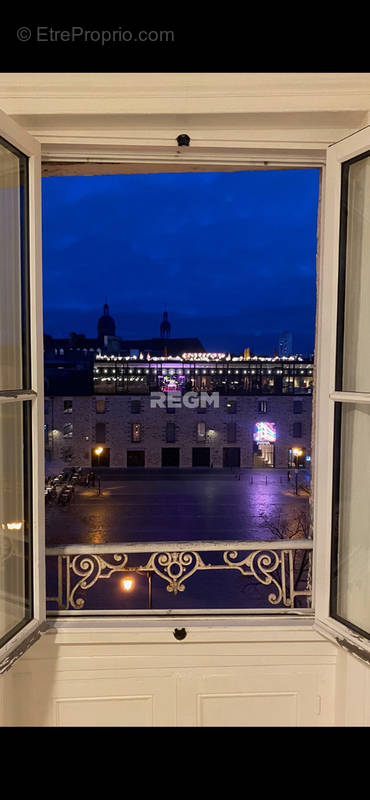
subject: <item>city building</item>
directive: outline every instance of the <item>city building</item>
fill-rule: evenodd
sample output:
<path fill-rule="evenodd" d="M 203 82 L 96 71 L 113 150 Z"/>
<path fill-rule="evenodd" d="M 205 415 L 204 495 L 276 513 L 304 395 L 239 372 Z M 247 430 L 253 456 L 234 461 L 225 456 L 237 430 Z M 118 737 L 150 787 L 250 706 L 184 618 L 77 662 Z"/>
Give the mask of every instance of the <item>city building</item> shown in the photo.
<path fill-rule="evenodd" d="M 224 354 L 185 354 L 182 358 L 150 360 L 98 355 L 93 368 L 93 389 L 88 397 L 86 392 L 73 391 L 73 377 L 66 375 L 65 391 L 61 382 L 53 397 L 48 393 L 45 399 L 45 439 L 46 455 L 49 460 L 62 459 L 66 454 L 69 461 L 82 466 L 142 467 L 151 468 L 180 467 L 239 468 L 308 466 L 311 456 L 311 434 L 313 361 L 295 357 L 283 359 L 263 357 L 231 357 Z M 95 453 L 97 444 L 104 448 L 99 455 Z"/>
<path fill-rule="evenodd" d="M 99 354 L 109 354 L 129 356 L 141 353 L 145 356 L 176 356 L 184 352 L 206 352 L 198 337 L 171 337 L 171 324 L 168 318 L 168 311 L 164 312 L 159 328 L 160 333 L 159 337 L 140 339 L 125 339 L 116 335 L 116 322 L 109 312 L 109 306 L 105 302 L 102 316 L 97 321 L 97 334 L 95 338 L 87 337 L 82 333 L 71 332 L 69 337 L 53 337 L 47 334 L 44 335 L 44 360 L 46 366 L 57 357 L 63 357 L 70 353 L 72 359 L 82 356 L 86 359 L 93 359 Z"/>

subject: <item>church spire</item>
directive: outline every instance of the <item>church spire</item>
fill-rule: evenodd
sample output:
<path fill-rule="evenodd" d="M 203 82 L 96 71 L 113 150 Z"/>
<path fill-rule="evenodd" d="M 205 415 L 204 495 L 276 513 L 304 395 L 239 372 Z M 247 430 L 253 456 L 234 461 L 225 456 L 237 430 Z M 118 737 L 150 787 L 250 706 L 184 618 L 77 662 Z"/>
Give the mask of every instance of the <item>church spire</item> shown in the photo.
<path fill-rule="evenodd" d="M 168 319 L 168 313 L 166 309 L 163 313 L 163 319 L 160 326 L 160 334 L 161 338 L 169 338 L 171 333 L 171 325 Z"/>
<path fill-rule="evenodd" d="M 116 331 L 115 328 L 115 323 L 114 319 L 110 316 L 109 311 L 109 307 L 107 302 L 107 298 L 105 298 L 106 301 L 103 308 L 103 314 L 98 321 L 97 328 L 97 335 L 98 341 L 100 346 L 103 346 L 105 341 L 105 337 L 110 336 L 115 336 Z"/>

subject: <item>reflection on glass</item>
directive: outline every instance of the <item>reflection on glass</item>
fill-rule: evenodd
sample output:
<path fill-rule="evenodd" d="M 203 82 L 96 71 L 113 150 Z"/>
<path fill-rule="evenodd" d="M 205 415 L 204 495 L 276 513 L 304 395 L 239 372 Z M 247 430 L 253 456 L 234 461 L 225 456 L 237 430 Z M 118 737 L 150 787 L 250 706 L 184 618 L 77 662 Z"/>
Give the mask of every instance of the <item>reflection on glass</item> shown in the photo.
<path fill-rule="evenodd" d="M 22 375 L 22 344 L 24 321 L 22 317 L 22 264 L 24 257 L 23 243 L 24 239 L 24 204 L 25 157 L 16 154 L 6 147 L 0 139 L 0 272 L 1 280 L 0 303 L 0 390 L 23 388 L 25 382 Z"/>
<path fill-rule="evenodd" d="M 369 348 L 370 328 L 370 271 L 369 267 L 370 251 L 370 155 L 356 162 L 344 167 L 344 183 L 348 177 L 346 255 L 345 280 L 343 362 L 343 376 L 342 390 L 349 391 L 370 392 L 370 352 Z"/>
<path fill-rule="evenodd" d="M 28 488 L 25 484 L 24 461 L 24 453 L 28 448 L 25 440 L 27 435 L 23 417 L 25 413 L 29 414 L 29 404 L 8 402 L 0 405 L 0 641 L 6 639 L 9 633 L 21 623 L 30 618 L 29 582 L 27 578 L 29 554 L 28 546 L 29 534 L 29 516 L 27 498 Z M 27 485 L 29 476 L 25 476 Z"/>
<path fill-rule="evenodd" d="M 342 404 L 339 501 L 337 578 L 335 590 L 337 594 L 335 614 L 365 632 L 370 633 L 370 600 L 369 585 L 370 563 L 370 533 L 369 529 L 370 511 L 370 406 L 363 404 Z"/>

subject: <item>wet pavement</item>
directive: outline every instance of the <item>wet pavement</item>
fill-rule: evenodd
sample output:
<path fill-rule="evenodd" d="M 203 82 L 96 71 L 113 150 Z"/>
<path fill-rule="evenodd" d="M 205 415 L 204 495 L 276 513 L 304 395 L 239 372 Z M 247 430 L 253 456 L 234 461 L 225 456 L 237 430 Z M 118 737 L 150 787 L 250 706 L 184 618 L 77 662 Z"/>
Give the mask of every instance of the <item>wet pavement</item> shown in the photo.
<path fill-rule="evenodd" d="M 73 501 L 65 507 L 52 504 L 46 506 L 46 545 L 85 544 L 101 544 L 111 542 L 132 542 L 208 540 L 262 540 L 277 539 L 261 514 L 274 524 L 279 518 L 292 520 L 302 512 L 309 513 L 309 495 L 301 489 L 296 496 L 294 475 L 289 483 L 286 470 L 254 470 L 193 473 L 165 472 L 139 474 L 109 470 L 101 473 L 101 492 L 99 496 L 97 485 L 89 488 L 78 486 Z M 304 483 L 304 476 L 299 474 L 299 483 Z"/>

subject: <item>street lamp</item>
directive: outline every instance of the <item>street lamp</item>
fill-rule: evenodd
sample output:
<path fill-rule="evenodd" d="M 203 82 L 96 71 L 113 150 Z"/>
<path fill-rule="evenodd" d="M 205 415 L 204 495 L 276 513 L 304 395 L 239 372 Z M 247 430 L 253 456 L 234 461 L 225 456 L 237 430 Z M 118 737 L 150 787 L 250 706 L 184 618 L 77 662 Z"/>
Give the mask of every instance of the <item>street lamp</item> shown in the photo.
<path fill-rule="evenodd" d="M 122 580 L 122 585 L 123 589 L 127 592 L 131 591 L 134 585 L 134 579 L 129 576 L 125 576 Z"/>
<path fill-rule="evenodd" d="M 298 459 L 303 455 L 303 451 L 299 448 L 294 448 L 293 447 L 292 452 L 295 458 L 295 492 L 297 496 L 298 494 L 298 486 L 297 482 L 298 478 L 298 474 L 299 464 Z"/>
<path fill-rule="evenodd" d="M 149 570 L 143 570 L 139 569 L 131 568 L 132 570 L 141 574 L 145 575 L 148 580 L 148 609 L 152 610 L 152 572 Z M 121 582 L 122 587 L 124 591 L 128 592 L 132 590 L 134 586 L 134 582 L 133 578 L 129 575 L 125 575 Z"/>
<path fill-rule="evenodd" d="M 100 456 L 102 453 L 104 449 L 100 446 L 96 448 L 95 448 L 94 452 L 98 457 L 98 469 L 100 465 Z M 100 495 L 100 477 L 98 477 L 98 495 Z"/>

